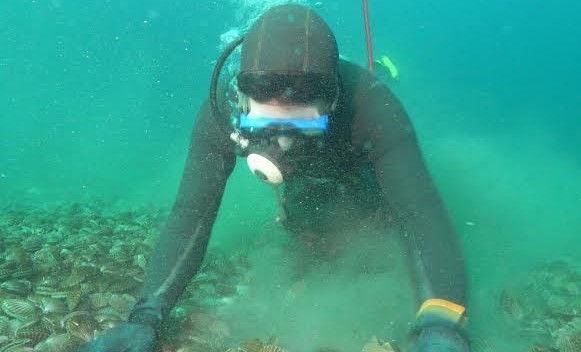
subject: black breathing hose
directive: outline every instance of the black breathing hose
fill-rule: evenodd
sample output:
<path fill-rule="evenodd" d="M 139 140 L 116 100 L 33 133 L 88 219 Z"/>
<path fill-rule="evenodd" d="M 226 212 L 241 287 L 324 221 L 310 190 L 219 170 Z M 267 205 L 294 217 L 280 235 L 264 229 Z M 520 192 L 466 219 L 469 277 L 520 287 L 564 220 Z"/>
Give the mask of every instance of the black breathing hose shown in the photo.
<path fill-rule="evenodd" d="M 215 66 L 213 71 L 210 89 L 210 100 L 212 112 L 215 118 L 219 119 L 221 121 L 222 114 L 219 108 L 217 97 L 217 90 L 220 73 L 225 62 L 230 55 L 235 49 L 238 46 L 244 41 L 244 37 L 240 37 L 228 45 L 218 59 Z M 223 126 L 223 124 L 221 123 L 218 125 Z"/>

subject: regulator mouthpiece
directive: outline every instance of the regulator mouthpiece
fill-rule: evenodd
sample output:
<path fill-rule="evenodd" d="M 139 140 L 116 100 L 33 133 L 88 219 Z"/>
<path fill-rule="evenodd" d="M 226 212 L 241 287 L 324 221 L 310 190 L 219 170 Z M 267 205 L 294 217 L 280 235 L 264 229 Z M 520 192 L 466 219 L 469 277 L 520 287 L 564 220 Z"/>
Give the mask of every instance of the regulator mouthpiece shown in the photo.
<path fill-rule="evenodd" d="M 266 183 L 273 185 L 278 185 L 282 184 L 283 180 L 283 176 L 280 170 L 272 161 L 265 157 L 261 155 L 257 154 L 249 154 L 247 158 L 247 163 L 250 170 L 257 178 Z"/>

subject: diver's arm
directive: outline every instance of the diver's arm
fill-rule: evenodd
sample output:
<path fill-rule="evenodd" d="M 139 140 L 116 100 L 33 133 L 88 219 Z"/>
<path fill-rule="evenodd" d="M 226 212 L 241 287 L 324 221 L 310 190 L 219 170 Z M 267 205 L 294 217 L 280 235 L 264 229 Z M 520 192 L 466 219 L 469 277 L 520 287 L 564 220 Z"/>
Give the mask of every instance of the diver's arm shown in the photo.
<path fill-rule="evenodd" d="M 206 100 L 198 114 L 192 135 L 186 164 L 178 194 L 164 230 L 161 234 L 147 268 L 147 272 L 141 294 L 142 300 L 136 307 L 136 312 L 132 317 L 137 321 L 150 319 L 150 317 L 139 316 L 140 304 L 146 314 L 151 314 L 152 306 L 161 305 L 161 310 L 153 306 L 154 314 L 166 318 L 169 311 L 199 268 L 204 257 L 211 232 L 225 187 L 226 182 L 235 164 L 235 155 L 224 132 L 220 130 L 210 108 L 210 104 Z"/>
<path fill-rule="evenodd" d="M 422 302 L 430 298 L 439 298 L 448 300 L 464 306 L 466 301 L 466 278 L 464 261 L 457 236 L 452 226 L 444 205 L 431 178 L 421 154 L 413 132 L 406 132 L 400 141 L 390 149 L 377 153 L 374 165 L 383 191 L 389 207 L 393 212 L 402 229 L 405 242 L 409 247 L 413 262 L 413 269 L 419 284 L 419 295 Z"/>
<path fill-rule="evenodd" d="M 466 277 L 464 261 L 458 239 L 446 211 L 421 154 L 412 124 L 402 106 L 385 85 L 375 83 L 371 75 L 364 73 L 368 78 L 360 78 L 352 131 L 354 143 L 370 146 L 369 156 L 374 165 L 388 207 L 401 226 L 404 243 L 409 249 L 412 268 L 418 287 L 419 297 L 422 303 L 434 298 L 445 300 L 463 306 L 466 302 Z"/>

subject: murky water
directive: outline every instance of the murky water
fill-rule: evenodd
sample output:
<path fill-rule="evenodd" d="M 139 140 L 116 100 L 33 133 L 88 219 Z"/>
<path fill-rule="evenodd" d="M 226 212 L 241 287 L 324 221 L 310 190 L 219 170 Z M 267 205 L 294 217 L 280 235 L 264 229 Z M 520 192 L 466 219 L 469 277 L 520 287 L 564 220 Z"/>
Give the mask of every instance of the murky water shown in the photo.
<path fill-rule="evenodd" d="M 526 3 L 445 1 L 436 7 L 430 2 L 370 2 L 375 55 L 387 54 L 399 68 L 399 81 L 387 81 L 412 116 L 424 154 L 445 200 L 464 247 L 470 280 L 470 330 L 498 350 L 526 350 L 532 344 L 563 346 L 570 329 L 579 331 L 579 248 L 581 248 L 580 73 L 581 4 L 561 0 L 558 4 L 533 0 Z M 207 94 L 212 67 L 225 41 L 244 30 L 264 7 L 265 1 L 5 1 L 0 4 L 0 263 L 11 272 L 1 278 L 3 299 L 24 299 L 40 285 L 38 256 L 59 253 L 55 258 L 73 279 L 73 263 L 81 248 L 64 241 L 88 241 L 77 236 L 82 227 L 86 238 L 98 241 L 114 264 L 125 249 L 136 272 L 115 275 L 137 275 L 140 254 L 106 237 L 122 231 L 128 242 L 150 238 L 150 247 L 176 194 L 194 117 Z M 407 331 L 414 318 L 414 298 L 396 234 L 384 237 L 388 270 L 360 273 L 356 250 L 341 261 L 315 263 L 300 275 L 295 274 L 304 254 L 274 220 L 277 211 L 271 188 L 258 183 L 248 174 L 242 159 L 228 184 L 212 239 L 212 249 L 227 257 L 241 252 L 248 262 L 249 276 L 233 276 L 245 291 L 205 321 L 223 345 L 257 337 L 265 341 L 274 335 L 290 350 L 305 351 L 325 347 L 348 351 L 363 345 L 371 336 L 395 341 L 405 347 Z M 358 63 L 366 62 L 360 1 L 310 1 L 335 30 L 342 55 Z M 195 300 L 202 299 L 191 289 L 184 299 L 183 311 L 175 312 L 173 337 L 183 334 Z M 121 230 L 107 232 L 106 226 L 141 226 L 139 236 Z M 61 209 L 95 209 L 104 214 L 91 223 L 91 212 L 72 214 Z M 65 287 L 68 293 L 50 293 L 71 309 L 71 286 Z M 0 333 L 3 344 L 16 338 L 16 331 Z M 155 216 L 155 221 L 136 225 L 130 219 Z M 21 250 L 18 241 L 42 237 Z M 78 303 L 90 309 L 87 291 Z M 99 275 L 113 275 L 99 262 Z M 56 223 L 68 232 L 55 236 Z M 369 243 L 360 243 L 359 251 L 369 252 Z M 215 288 L 204 286 L 209 298 Z M 19 319 L 6 313 L 2 319 Z M 55 333 L 65 333 L 63 325 Z"/>

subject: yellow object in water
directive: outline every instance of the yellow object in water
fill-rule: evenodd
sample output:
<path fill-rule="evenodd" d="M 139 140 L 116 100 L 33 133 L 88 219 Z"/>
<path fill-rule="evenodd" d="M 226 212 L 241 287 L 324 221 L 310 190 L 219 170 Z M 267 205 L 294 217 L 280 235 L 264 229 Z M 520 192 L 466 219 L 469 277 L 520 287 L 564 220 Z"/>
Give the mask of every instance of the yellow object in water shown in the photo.
<path fill-rule="evenodd" d="M 375 61 L 375 63 L 387 69 L 393 79 L 399 79 L 399 73 L 398 69 L 390 58 L 385 54 L 383 54 L 380 58 Z"/>

